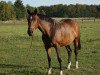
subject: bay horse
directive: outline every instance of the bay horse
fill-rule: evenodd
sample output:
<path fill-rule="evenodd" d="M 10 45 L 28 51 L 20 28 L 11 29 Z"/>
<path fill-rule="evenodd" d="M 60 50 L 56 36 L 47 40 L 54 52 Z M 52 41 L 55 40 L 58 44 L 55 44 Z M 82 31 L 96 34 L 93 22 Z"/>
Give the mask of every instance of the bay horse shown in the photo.
<path fill-rule="evenodd" d="M 61 51 L 60 53 L 61 49 L 59 49 L 63 46 L 65 46 L 66 50 L 67 48 L 68 54 L 68 67 L 66 68 L 70 69 L 71 63 L 71 55 L 72 51 L 70 47 L 70 45 L 73 41 L 74 43 L 74 47 L 75 47 L 74 51 L 75 53 L 76 69 L 78 69 L 78 60 L 77 55 L 78 57 L 78 51 L 81 47 L 80 40 L 80 28 L 78 24 L 73 20 L 69 19 L 62 19 L 62 20 L 58 22 L 51 18 L 45 15 L 39 14 L 37 11 L 37 9 L 35 9 L 34 12 L 29 12 L 31 11 L 27 10 L 28 16 L 27 21 L 28 19 L 28 30 L 27 32 L 29 36 L 32 36 L 33 32 L 35 29 L 39 29 L 42 33 L 42 40 L 44 44 L 47 54 L 48 62 L 48 68 L 49 66 L 48 74 L 50 75 L 51 73 L 51 68 L 52 70 L 51 65 L 51 47 L 54 47 L 56 51 L 57 55 L 57 57 L 60 67 L 60 75 L 63 75 L 62 66 L 61 61 L 62 63 L 61 56 Z"/>

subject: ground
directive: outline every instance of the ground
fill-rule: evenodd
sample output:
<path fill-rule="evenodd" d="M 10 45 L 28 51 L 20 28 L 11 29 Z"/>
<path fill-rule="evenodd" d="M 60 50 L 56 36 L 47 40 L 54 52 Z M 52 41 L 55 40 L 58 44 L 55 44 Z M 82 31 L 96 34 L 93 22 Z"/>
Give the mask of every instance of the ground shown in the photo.
<path fill-rule="evenodd" d="M 41 32 L 38 30 L 37 29 L 34 33 L 35 36 L 34 37 L 33 43 L 31 49 L 29 49 L 31 44 L 31 39 L 27 34 L 27 24 L 22 24 L 24 25 L 18 24 L 0 24 L 0 75 L 46 75 L 48 68 L 47 62 L 47 58 L 43 43 L 41 37 Z M 72 63 L 71 70 L 67 70 L 67 52 L 65 48 L 63 46 L 61 49 L 62 63 L 63 70 L 65 75 L 100 75 L 100 21 L 95 21 L 97 22 L 91 21 L 84 21 L 83 23 L 80 21 L 77 22 L 79 23 L 81 30 L 81 42 L 82 48 L 83 49 L 79 50 L 79 69 L 76 70 L 75 67 L 74 51 L 73 50 L 72 58 Z M 56 58 L 56 53 L 54 48 L 52 48 L 52 53 L 51 58 L 52 56 L 52 68 L 53 66 L 52 73 L 53 71 L 52 75 L 58 75 L 59 73 L 59 66 L 58 62 Z M 71 46 L 72 48 L 73 49 L 73 46 Z"/>

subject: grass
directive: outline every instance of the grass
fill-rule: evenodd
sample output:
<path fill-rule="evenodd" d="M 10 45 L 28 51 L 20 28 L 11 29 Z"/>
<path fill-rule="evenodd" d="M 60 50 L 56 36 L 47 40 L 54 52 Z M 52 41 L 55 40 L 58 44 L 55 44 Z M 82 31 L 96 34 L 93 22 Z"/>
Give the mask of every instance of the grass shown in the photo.
<path fill-rule="evenodd" d="M 33 33 L 35 34 L 34 39 L 32 46 L 33 47 L 29 50 L 30 45 L 31 43 L 31 39 L 27 34 L 27 25 L 22 25 L 16 24 L 18 25 L 8 24 L 1 24 L 0 27 L 0 75 L 46 75 L 48 68 L 46 52 L 45 51 L 41 37 L 41 32 L 38 30 L 37 30 Z M 87 21 L 83 23 L 82 24 L 79 20 L 78 23 L 80 24 L 81 30 L 81 40 L 82 48 L 79 52 L 79 69 L 77 70 L 75 70 L 75 62 L 74 57 L 74 53 L 73 51 L 72 58 L 72 63 L 71 70 L 67 70 L 67 52 L 65 48 L 62 48 L 61 55 L 62 53 L 62 57 L 63 63 L 62 61 L 63 70 L 65 75 L 100 75 L 100 22 Z M 53 71 L 52 75 L 59 75 L 59 66 L 58 62 L 56 58 L 56 53 L 54 48 L 52 48 L 52 56 L 51 54 L 52 59 L 52 63 Z M 72 48 L 73 50 L 73 45 Z"/>

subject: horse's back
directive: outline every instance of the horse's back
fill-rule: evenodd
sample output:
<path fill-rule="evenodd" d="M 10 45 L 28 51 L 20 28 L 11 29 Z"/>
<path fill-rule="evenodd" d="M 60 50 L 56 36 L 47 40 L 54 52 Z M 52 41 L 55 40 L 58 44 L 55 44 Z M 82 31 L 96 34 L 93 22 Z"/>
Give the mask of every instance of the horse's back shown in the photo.
<path fill-rule="evenodd" d="M 69 26 L 69 29 L 73 30 L 75 34 L 75 37 L 78 37 L 80 32 L 80 28 L 77 22 L 71 19 L 64 19 L 59 22 L 63 23 L 66 27 L 66 25 Z"/>
<path fill-rule="evenodd" d="M 67 45 L 71 44 L 78 35 L 79 33 L 78 34 L 79 27 L 76 22 L 70 19 L 64 19 L 60 21 L 58 26 L 57 27 L 54 38 L 53 40 L 63 46 L 66 45 Z"/>

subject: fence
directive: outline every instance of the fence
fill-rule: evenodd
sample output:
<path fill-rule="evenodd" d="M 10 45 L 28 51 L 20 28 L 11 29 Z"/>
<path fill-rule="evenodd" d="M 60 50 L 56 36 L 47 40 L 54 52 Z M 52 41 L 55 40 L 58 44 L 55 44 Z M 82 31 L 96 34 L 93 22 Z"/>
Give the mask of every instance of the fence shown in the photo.
<path fill-rule="evenodd" d="M 62 19 L 72 19 L 83 23 L 87 21 L 100 22 L 100 18 L 52 18 L 58 21 L 60 21 Z M 7 24 L 7 25 L 12 24 L 14 25 L 19 24 L 19 25 L 23 24 L 23 25 L 27 24 L 27 20 L 23 19 L 25 20 L 14 20 L 4 21 L 0 21 L 0 25 Z"/>

